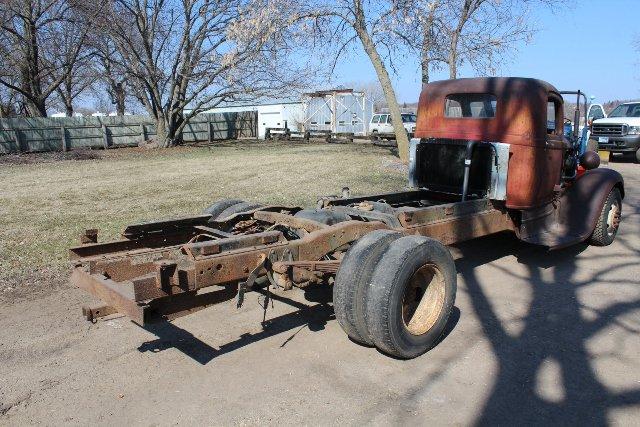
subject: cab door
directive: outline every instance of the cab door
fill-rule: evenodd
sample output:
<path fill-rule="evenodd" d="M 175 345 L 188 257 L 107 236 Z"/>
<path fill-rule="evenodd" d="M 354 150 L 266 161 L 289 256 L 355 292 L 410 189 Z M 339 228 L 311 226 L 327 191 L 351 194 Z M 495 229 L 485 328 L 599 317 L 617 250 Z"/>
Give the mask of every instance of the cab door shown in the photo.
<path fill-rule="evenodd" d="M 393 133 L 393 128 L 391 116 L 390 114 L 386 114 L 381 116 L 380 125 L 380 133 L 388 134 L 389 133 Z"/>

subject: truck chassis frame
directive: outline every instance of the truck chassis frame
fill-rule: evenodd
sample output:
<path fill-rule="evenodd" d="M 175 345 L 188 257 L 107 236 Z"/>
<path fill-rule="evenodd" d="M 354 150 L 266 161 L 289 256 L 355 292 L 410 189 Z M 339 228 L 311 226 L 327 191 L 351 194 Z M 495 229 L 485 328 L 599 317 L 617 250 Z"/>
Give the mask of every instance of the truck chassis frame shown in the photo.
<path fill-rule="evenodd" d="M 104 243 L 97 243 L 97 230 L 87 230 L 81 238 L 82 245 L 69 249 L 73 270 L 70 281 L 101 300 L 101 304 L 83 307 L 83 314 L 90 320 L 119 312 L 142 326 L 158 317 L 169 319 L 188 313 L 195 308 L 207 306 L 237 297 L 240 306 L 244 295 L 259 276 L 267 275 L 271 283 L 286 290 L 314 283 L 324 283 L 338 271 L 342 255 L 351 244 L 369 232 L 380 229 L 392 229 L 407 235 L 419 235 L 431 237 L 447 245 L 508 230 L 518 230 L 502 203 L 485 199 L 455 202 L 454 197 L 422 190 L 417 190 L 362 197 L 320 199 L 318 208 L 347 216 L 351 219 L 331 225 L 293 215 L 302 208 L 278 206 L 267 206 L 234 215 L 223 221 L 216 221 L 207 215 L 138 224 L 126 227 L 120 240 Z M 373 208 L 382 201 L 389 207 L 381 211 Z M 205 292 L 214 286 L 215 292 Z"/>

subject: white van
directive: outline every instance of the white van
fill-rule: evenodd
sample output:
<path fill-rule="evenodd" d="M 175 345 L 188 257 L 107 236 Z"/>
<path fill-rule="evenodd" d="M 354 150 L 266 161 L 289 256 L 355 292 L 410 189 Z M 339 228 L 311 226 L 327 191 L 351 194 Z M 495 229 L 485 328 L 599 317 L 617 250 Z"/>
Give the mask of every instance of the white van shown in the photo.
<path fill-rule="evenodd" d="M 373 115 L 369 127 L 369 132 L 372 139 L 382 138 L 380 137 L 389 138 L 395 138 L 394 133 L 391 116 L 389 113 L 379 113 Z M 410 139 L 412 138 L 416 127 L 416 114 L 412 113 L 401 113 L 403 125 Z"/>

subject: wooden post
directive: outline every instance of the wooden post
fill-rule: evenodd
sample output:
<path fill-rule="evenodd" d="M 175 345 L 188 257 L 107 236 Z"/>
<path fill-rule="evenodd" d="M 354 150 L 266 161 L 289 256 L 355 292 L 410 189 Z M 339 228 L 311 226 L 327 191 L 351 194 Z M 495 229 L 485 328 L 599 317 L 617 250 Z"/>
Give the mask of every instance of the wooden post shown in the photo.
<path fill-rule="evenodd" d="M 62 149 L 63 152 L 67 152 L 69 150 L 67 137 L 66 136 L 66 131 L 64 126 L 62 125 L 60 128 L 61 133 Z"/>
<path fill-rule="evenodd" d="M 108 132 L 107 128 L 105 124 L 102 124 L 102 132 L 104 149 L 108 149 L 109 148 L 108 137 Z"/>
<path fill-rule="evenodd" d="M 213 138 L 212 137 L 212 131 L 211 127 L 210 116 L 207 115 L 207 130 L 208 142 L 211 143 Z"/>
<path fill-rule="evenodd" d="M 141 129 L 142 141 L 143 143 L 146 142 L 147 138 L 146 131 L 144 123 L 141 123 L 140 125 Z"/>
<path fill-rule="evenodd" d="M 13 128 L 14 138 L 18 152 L 24 152 L 23 147 L 22 147 L 20 135 L 18 130 L 14 128 L 14 130 Z"/>

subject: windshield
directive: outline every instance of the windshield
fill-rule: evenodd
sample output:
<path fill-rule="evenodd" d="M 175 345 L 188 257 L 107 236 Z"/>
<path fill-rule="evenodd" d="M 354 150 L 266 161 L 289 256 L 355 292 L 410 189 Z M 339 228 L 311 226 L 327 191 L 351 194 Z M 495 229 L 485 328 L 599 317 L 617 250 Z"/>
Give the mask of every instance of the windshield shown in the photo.
<path fill-rule="evenodd" d="M 416 115 L 414 114 L 402 114 L 402 121 L 405 123 L 414 123 L 418 120 L 416 120 Z"/>
<path fill-rule="evenodd" d="M 609 115 L 609 117 L 640 117 L 640 103 L 635 103 L 633 104 L 622 104 L 615 108 Z"/>

